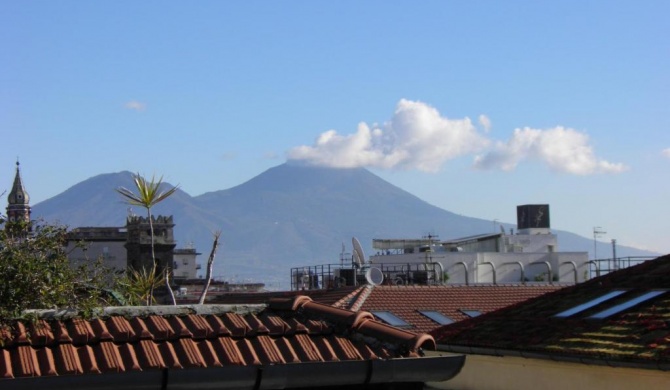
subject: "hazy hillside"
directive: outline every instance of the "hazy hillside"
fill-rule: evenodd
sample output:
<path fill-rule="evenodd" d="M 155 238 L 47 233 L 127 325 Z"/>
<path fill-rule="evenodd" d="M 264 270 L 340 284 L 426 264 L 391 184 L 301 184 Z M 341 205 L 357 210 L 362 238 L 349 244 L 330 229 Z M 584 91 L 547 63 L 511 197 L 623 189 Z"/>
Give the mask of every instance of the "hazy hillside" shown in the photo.
<path fill-rule="evenodd" d="M 219 277 L 263 281 L 274 287 L 288 288 L 289 268 L 296 266 L 338 262 L 343 242 L 351 252 L 351 237 L 356 236 L 370 254 L 372 238 L 418 237 L 428 233 L 438 234 L 441 240 L 489 232 L 491 228 L 491 221 L 461 216 L 431 205 L 363 169 L 337 169 L 308 167 L 283 164 L 267 171 L 238 186 L 193 197 L 180 190 L 153 210 L 154 215 L 174 215 L 178 247 L 184 247 L 191 243 L 203 254 L 199 259 L 203 263 L 211 247 L 212 231 L 221 230 L 223 234 L 214 273 Z M 132 177 L 130 171 L 96 176 L 76 185 L 64 192 L 33 207 L 33 217 L 63 223 L 72 228 L 82 226 L 123 226 L 129 212 L 142 215 L 147 211 L 137 207 L 130 208 L 113 189 L 122 186 L 132 188 Z M 560 249 L 564 251 L 592 251 L 594 241 L 571 233 L 558 231 Z M 618 256 L 647 255 L 651 253 L 625 247 L 617 247 Z M 600 243 L 598 253 L 612 253 L 608 244 Z M 508 229 L 516 226 L 504 224 Z"/>

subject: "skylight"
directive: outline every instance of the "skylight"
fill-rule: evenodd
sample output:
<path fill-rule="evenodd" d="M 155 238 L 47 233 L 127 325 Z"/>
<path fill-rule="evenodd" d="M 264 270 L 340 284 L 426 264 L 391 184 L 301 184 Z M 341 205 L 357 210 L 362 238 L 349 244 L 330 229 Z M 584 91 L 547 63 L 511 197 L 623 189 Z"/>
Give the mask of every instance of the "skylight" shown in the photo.
<path fill-rule="evenodd" d="M 461 309 L 460 311 L 470 317 L 472 317 L 470 318 L 476 317 L 482 314 L 480 311 L 476 310 L 467 310 Z"/>
<path fill-rule="evenodd" d="M 562 312 L 555 315 L 555 317 L 568 317 L 580 312 L 584 311 L 601 303 L 611 299 L 620 295 L 626 292 L 625 290 L 616 290 L 608 293 L 604 295 L 582 304 Z"/>
<path fill-rule="evenodd" d="M 640 303 L 644 302 L 662 294 L 666 292 L 666 290 L 658 290 L 654 291 L 651 291 L 625 302 L 595 314 L 587 318 L 596 319 L 603 319 L 632 307 Z"/>
<path fill-rule="evenodd" d="M 420 313 L 441 325 L 445 325 L 453 323 L 454 321 L 448 317 L 437 311 L 425 311 L 419 310 Z"/>
<path fill-rule="evenodd" d="M 403 327 L 407 327 L 412 326 L 403 320 L 392 313 L 388 311 L 371 311 L 372 314 L 388 324 L 394 326 Z"/>

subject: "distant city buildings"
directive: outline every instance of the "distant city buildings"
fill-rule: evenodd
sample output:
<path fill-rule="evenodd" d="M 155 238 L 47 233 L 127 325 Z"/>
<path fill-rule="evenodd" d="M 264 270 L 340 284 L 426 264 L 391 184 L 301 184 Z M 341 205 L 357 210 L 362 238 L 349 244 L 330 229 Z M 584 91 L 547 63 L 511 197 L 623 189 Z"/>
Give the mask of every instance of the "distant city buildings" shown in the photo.
<path fill-rule="evenodd" d="M 136 269 L 147 268 L 152 265 L 154 253 L 158 266 L 158 270 L 170 269 L 175 280 L 196 279 L 198 267 L 196 259 L 199 254 L 194 248 L 176 248 L 173 231 L 175 225 L 172 216 L 152 216 L 153 234 L 153 253 L 151 230 L 148 218 L 129 214 L 124 227 L 77 227 L 68 232 L 68 239 L 66 246 L 68 257 L 73 265 L 79 265 L 101 259 L 104 266 L 117 271 L 124 271 L 129 267 Z M 6 209 L 8 222 L 23 222 L 27 233 L 31 228 L 31 215 L 30 198 L 25 188 L 20 172 L 20 165 L 17 160 L 14 182 L 7 198 L 8 204 Z"/>
<path fill-rule="evenodd" d="M 421 265 L 430 270 L 437 267 L 450 284 L 490 283 L 541 282 L 583 282 L 589 278 L 588 252 L 559 252 L 557 236 L 550 231 L 549 204 L 533 204 L 517 206 L 517 230 L 506 231 L 501 225 L 500 232 L 490 233 L 442 241 L 432 237 L 420 239 L 373 239 L 373 248 L 379 251 L 369 258 L 369 266 L 374 267 L 391 264 Z"/>

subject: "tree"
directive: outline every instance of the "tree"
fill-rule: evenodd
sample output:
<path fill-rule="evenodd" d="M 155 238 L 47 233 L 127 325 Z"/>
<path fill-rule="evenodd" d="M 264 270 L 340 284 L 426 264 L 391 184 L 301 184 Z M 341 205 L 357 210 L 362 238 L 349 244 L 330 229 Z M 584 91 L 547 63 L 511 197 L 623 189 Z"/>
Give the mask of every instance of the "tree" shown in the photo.
<path fill-rule="evenodd" d="M 150 228 L 151 244 L 152 264 L 151 274 L 155 276 L 157 269 L 157 265 L 154 247 L 154 234 L 151 210 L 154 206 L 172 195 L 178 188 L 177 186 L 161 191 L 162 181 L 162 175 L 157 181 L 153 175 L 150 181 L 138 173 L 133 175 L 133 179 L 137 193 L 134 192 L 124 187 L 117 188 L 116 191 L 123 196 L 128 204 L 144 207 L 147 211 L 147 216 Z M 151 283 L 149 296 L 147 298 L 147 305 L 151 305 L 153 299 L 154 283 Z M 170 288 L 169 283 L 167 283 L 168 290 Z"/>
<path fill-rule="evenodd" d="M 199 304 L 204 304 L 209 287 L 211 283 L 212 278 L 213 264 L 216 254 L 217 249 L 219 244 L 219 240 L 221 235 L 221 231 L 216 231 L 214 234 L 214 238 L 210 254 L 208 258 L 206 274 L 206 279 L 203 290 L 199 299 Z"/>
<path fill-rule="evenodd" d="M 4 229 L 0 229 L 0 304 L 0 324 L 21 315 L 25 309 L 77 309 L 88 313 L 96 306 L 114 304 L 113 299 L 107 293 L 107 287 L 110 282 L 111 273 L 96 263 L 72 267 L 69 262 L 65 248 L 67 229 L 62 226 L 43 224 L 35 224 L 32 233 L 25 235 L 18 235 L 11 233 L 26 228 L 0 218 L 0 224 L 5 223 Z"/>

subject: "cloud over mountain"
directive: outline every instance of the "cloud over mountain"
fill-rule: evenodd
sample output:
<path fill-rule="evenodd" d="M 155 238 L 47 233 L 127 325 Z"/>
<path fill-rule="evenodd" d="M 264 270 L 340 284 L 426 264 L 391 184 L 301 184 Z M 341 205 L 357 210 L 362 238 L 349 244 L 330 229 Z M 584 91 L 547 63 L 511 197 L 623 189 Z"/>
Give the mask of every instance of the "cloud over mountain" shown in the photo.
<path fill-rule="evenodd" d="M 547 129 L 535 129 L 527 127 L 515 130 L 511 138 L 506 142 L 498 141 L 490 148 L 492 141 L 484 135 L 489 133 L 491 121 L 486 115 L 479 115 L 478 120 L 482 134 L 468 117 L 461 119 L 450 119 L 440 114 L 436 108 L 422 102 L 403 99 L 398 102 L 392 119 L 382 125 L 360 122 L 356 133 L 345 135 L 331 129 L 321 134 L 312 146 L 302 145 L 289 150 L 288 159 L 293 162 L 301 162 L 309 165 L 338 168 L 353 168 L 358 167 L 392 169 L 417 170 L 436 173 L 447 161 L 463 156 L 474 156 L 474 167 L 483 170 L 489 169 L 514 170 L 521 162 L 530 161 L 544 163 L 552 170 L 569 174 L 584 175 L 604 173 L 618 173 L 629 169 L 624 164 L 610 162 L 596 157 L 586 134 L 570 128 L 558 127 Z"/>
<path fill-rule="evenodd" d="M 382 125 L 360 123 L 356 133 L 347 135 L 340 134 L 335 130 L 326 131 L 319 136 L 313 146 L 298 146 L 288 152 L 289 160 L 302 161 L 310 165 L 341 168 L 370 167 L 389 169 L 414 169 L 431 172 L 437 171 L 446 161 L 482 150 L 490 142 L 480 134 L 469 118 L 459 119 L 450 119 L 443 116 L 434 108 L 421 102 L 402 99 L 397 105 L 392 119 Z"/>
<path fill-rule="evenodd" d="M 532 160 L 542 162 L 554 171 L 579 175 L 587 175 L 601 173 L 618 173 L 628 169 L 625 165 L 618 163 L 613 163 L 597 158 L 594 154 L 587 135 L 573 129 L 560 127 L 542 130 L 526 127 L 522 129 L 515 129 L 512 138 L 505 143 L 499 141 L 487 154 L 475 157 L 475 167 L 482 169 L 501 169 L 507 171 L 513 170 L 521 162 L 525 160 Z"/>

